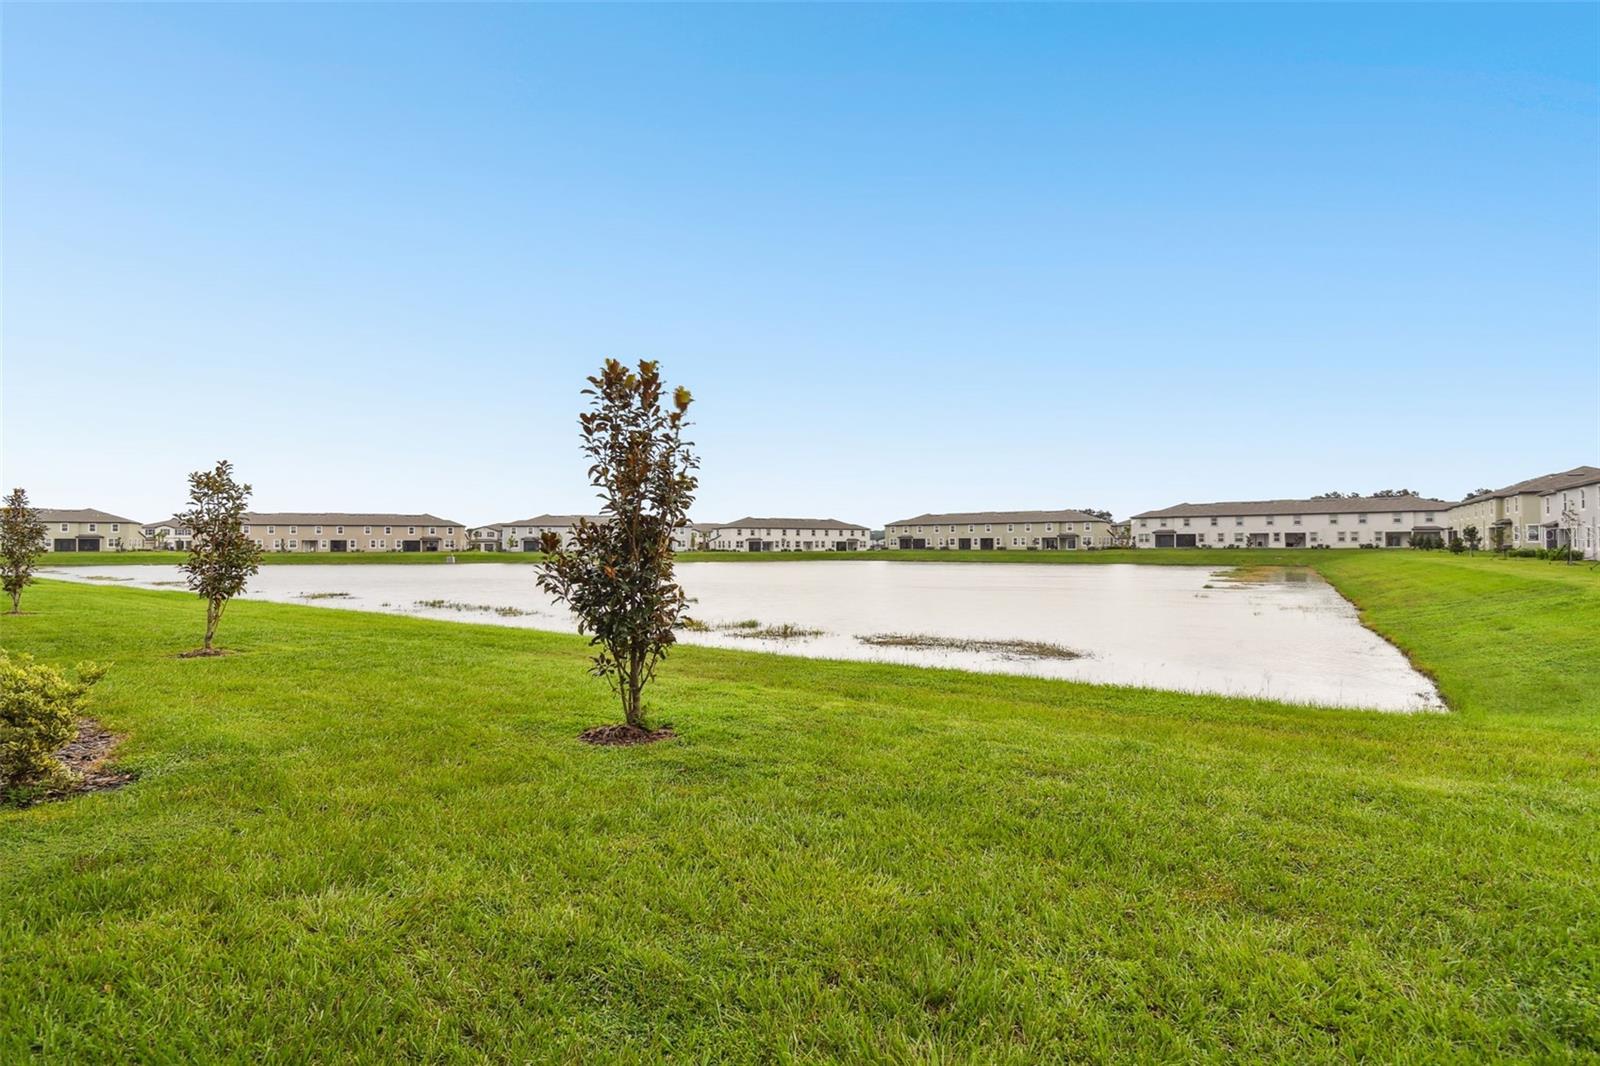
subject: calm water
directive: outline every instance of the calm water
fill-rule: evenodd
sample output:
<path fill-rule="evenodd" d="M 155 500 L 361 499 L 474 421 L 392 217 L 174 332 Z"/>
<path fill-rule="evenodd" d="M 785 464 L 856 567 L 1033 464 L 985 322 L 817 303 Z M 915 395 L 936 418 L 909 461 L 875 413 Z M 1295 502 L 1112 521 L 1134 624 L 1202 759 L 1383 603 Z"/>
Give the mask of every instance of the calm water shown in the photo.
<path fill-rule="evenodd" d="M 1435 689 L 1396 649 L 1361 625 L 1353 608 L 1317 576 L 1305 571 L 1283 571 L 1263 581 L 1234 582 L 1208 566 L 948 564 L 859 562 L 682 563 L 679 577 L 695 601 L 694 617 L 710 629 L 682 634 L 684 642 L 816 657 L 871 660 L 1277 699 L 1290 702 L 1409 711 L 1443 707 Z M 509 564 L 270 566 L 253 579 L 247 598 L 553 630 L 574 630 L 570 616 L 536 589 L 532 567 Z M 108 565 L 47 570 L 50 577 L 160 588 L 180 580 L 175 568 Z M 1080 658 L 1039 657 L 1040 649 L 1012 642 L 1036 642 L 1068 648 Z M 784 625 L 802 632 L 784 639 L 765 634 Z M 865 643 L 861 638 L 894 635 L 895 644 Z"/>

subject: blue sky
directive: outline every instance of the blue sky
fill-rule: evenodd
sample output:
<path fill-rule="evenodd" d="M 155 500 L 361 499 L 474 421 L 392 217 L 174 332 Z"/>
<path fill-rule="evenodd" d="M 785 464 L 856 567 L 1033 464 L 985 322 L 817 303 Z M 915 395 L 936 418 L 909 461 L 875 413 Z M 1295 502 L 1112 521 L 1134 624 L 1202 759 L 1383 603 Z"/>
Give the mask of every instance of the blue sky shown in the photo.
<path fill-rule="evenodd" d="M 780 513 L 881 523 L 924 510 L 1072 506 L 1131 511 L 1177 502 L 1407 487 L 1446 496 L 1600 459 L 1600 10 L 1594 6 L 596 7 L 235 5 L 119 7 L 8 5 L 3 51 L 3 477 L 48 506 L 97 506 L 149 521 L 181 502 L 185 472 L 226 455 L 255 486 L 260 509 L 429 510 L 472 523 L 590 506 L 574 429 L 582 380 L 604 357 L 653 358 L 696 394 L 704 519 Z"/>

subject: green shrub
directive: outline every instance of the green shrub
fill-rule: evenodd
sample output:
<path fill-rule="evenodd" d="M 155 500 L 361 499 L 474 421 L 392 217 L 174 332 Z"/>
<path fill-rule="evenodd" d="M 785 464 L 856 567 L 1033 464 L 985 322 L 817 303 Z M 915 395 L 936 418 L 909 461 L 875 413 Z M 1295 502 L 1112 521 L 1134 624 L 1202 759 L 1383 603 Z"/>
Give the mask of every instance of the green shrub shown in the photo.
<path fill-rule="evenodd" d="M 91 689 L 105 673 L 105 667 L 90 663 L 79 663 L 76 679 L 70 679 L 53 666 L 36 662 L 31 655 L 0 653 L 0 798 L 18 798 L 70 784 L 71 776 L 54 754 L 76 735 L 76 722 L 86 703 Z"/>
<path fill-rule="evenodd" d="M 1466 550 L 1466 545 L 1461 539 L 1452 539 L 1449 546 L 1449 550 L 1453 553 L 1458 555 L 1462 553 Z"/>

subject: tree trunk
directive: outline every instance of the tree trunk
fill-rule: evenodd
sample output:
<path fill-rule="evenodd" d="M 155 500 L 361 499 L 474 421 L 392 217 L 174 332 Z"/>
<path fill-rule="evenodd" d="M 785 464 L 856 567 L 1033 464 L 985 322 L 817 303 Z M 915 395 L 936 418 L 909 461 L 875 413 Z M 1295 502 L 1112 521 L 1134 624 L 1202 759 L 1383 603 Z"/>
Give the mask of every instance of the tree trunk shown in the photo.
<path fill-rule="evenodd" d="M 21 591 L 20 590 L 9 593 L 12 600 L 12 609 L 10 613 L 14 615 L 20 614 L 20 608 L 19 604 Z"/>
<path fill-rule="evenodd" d="M 212 650 L 214 636 L 220 615 L 217 605 L 214 601 L 208 601 L 206 626 L 204 638 L 203 649 L 208 652 Z"/>

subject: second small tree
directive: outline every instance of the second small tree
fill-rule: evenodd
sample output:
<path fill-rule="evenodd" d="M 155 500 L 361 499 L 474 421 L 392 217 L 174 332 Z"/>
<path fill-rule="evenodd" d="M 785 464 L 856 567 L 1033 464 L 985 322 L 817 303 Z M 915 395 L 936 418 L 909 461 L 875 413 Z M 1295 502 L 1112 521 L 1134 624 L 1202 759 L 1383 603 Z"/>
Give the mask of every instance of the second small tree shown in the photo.
<path fill-rule="evenodd" d="M 19 487 L 12 490 L 0 510 L 0 577 L 4 590 L 11 600 L 11 614 L 20 614 L 20 598 L 25 587 L 34 581 L 33 574 L 45 545 L 47 530 L 38 510 L 32 507 L 25 490 Z"/>
<path fill-rule="evenodd" d="M 203 646 L 189 655 L 202 656 L 221 654 L 214 646 L 215 633 L 228 602 L 245 588 L 247 580 L 259 571 L 261 551 L 243 532 L 243 520 L 252 486 L 238 483 L 233 477 L 231 463 L 220 459 L 214 469 L 190 473 L 188 507 L 177 516 L 179 523 L 192 530 L 188 558 L 181 566 L 189 587 L 207 602 L 207 612 Z"/>
<path fill-rule="evenodd" d="M 616 360 L 607 360 L 600 374 L 589 379 L 590 410 L 579 417 L 583 451 L 590 460 L 589 476 L 603 502 L 601 522 L 579 521 L 566 544 L 554 532 L 544 532 L 541 548 L 548 554 L 540 569 L 538 585 L 577 615 L 579 632 L 590 635 L 595 651 L 591 672 L 610 681 L 620 697 L 627 725 L 646 730 L 641 694 L 676 637 L 675 631 L 689 600 L 674 576 L 672 533 L 684 524 L 698 484 L 692 444 L 682 438 L 691 393 L 679 386 L 665 404 L 658 363 L 641 360 L 636 373 Z"/>

